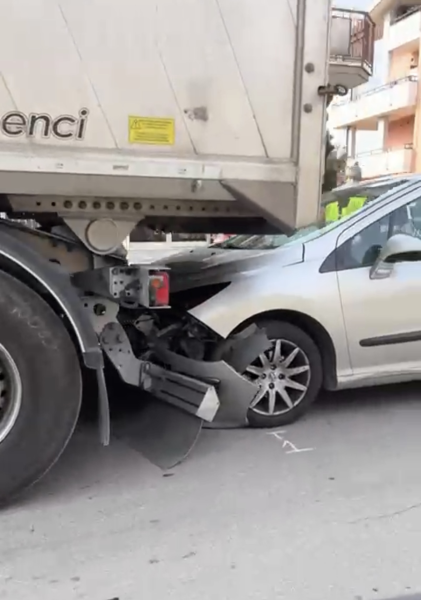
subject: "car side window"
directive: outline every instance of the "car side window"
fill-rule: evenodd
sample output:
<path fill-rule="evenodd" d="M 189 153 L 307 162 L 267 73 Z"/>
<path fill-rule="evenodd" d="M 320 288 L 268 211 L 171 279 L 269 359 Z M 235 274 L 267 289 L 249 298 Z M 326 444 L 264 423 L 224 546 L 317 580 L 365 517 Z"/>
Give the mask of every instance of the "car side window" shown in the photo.
<path fill-rule="evenodd" d="M 399 233 L 403 233 L 421 238 L 421 198 L 399 208 L 366 227 L 344 243 L 337 249 L 336 262 L 336 266 L 337 270 L 345 270 L 372 266 L 377 258 L 381 249 L 390 237 Z"/>

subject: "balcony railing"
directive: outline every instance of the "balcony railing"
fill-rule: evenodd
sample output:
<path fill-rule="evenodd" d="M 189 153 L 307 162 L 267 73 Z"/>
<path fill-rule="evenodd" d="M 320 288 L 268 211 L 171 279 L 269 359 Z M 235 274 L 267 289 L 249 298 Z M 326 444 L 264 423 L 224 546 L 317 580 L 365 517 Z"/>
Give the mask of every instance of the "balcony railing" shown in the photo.
<path fill-rule="evenodd" d="M 388 175 L 411 172 L 413 167 L 413 144 L 406 144 L 399 148 L 379 149 L 357 155 L 351 162 L 358 161 L 364 179 L 375 177 L 383 175 Z"/>
<path fill-rule="evenodd" d="M 415 108 L 417 99 L 418 79 L 417 75 L 413 75 L 398 79 L 356 95 L 355 91 L 351 92 L 352 100 L 346 99 L 331 104 L 330 115 L 330 120 L 332 128 L 338 128 L 355 125 L 364 129 L 376 129 L 378 118 L 395 113 L 396 116 L 410 114 Z"/>
<path fill-rule="evenodd" d="M 415 13 L 420 12 L 421 8 L 421 7 L 417 5 L 409 8 L 403 13 L 391 18 L 390 22 L 390 26 L 395 24 L 403 21 Z"/>
<path fill-rule="evenodd" d="M 388 51 L 392 51 L 400 47 L 410 44 L 418 46 L 419 41 L 421 34 L 421 6 L 415 6 L 407 12 L 392 20 L 391 19 L 389 34 L 387 40 L 387 47 Z"/>
<path fill-rule="evenodd" d="M 386 83 L 382 85 L 365 91 L 358 94 L 354 93 L 354 98 L 357 102 L 359 100 L 375 94 L 379 94 L 385 91 L 395 90 L 396 89 L 403 84 L 407 82 L 418 82 L 418 75 L 409 75 Z"/>
<path fill-rule="evenodd" d="M 367 70 L 370 75 L 372 74 L 374 51 L 374 24 L 369 15 L 364 12 L 345 9 L 333 8 L 332 12 L 331 33 L 330 62 L 352 63 L 360 66 Z"/>

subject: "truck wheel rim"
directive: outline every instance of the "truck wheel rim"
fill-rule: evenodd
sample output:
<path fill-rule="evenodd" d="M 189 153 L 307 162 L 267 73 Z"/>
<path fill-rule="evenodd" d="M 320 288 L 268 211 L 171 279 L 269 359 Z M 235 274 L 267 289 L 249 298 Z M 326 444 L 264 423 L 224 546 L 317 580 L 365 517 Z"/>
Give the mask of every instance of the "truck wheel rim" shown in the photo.
<path fill-rule="evenodd" d="M 255 383 L 259 384 L 259 391 L 250 406 L 251 410 L 261 415 L 270 416 L 277 416 L 293 410 L 304 399 L 309 387 L 311 376 L 311 369 L 308 357 L 302 349 L 288 339 L 271 340 L 271 348 L 259 356 L 257 360 L 247 368 L 245 374 Z"/>
<path fill-rule="evenodd" d="M 22 398 L 22 385 L 19 372 L 15 362 L 4 346 L 0 343 L 0 443 L 4 441 L 7 436 L 13 428 L 17 420 L 21 408 Z"/>

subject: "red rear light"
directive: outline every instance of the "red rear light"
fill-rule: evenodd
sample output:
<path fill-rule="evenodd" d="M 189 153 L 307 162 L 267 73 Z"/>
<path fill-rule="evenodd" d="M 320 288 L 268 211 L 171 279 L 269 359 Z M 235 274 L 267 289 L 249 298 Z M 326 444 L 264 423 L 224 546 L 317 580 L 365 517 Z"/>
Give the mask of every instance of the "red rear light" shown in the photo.
<path fill-rule="evenodd" d="M 169 276 L 168 272 L 164 271 L 157 271 L 150 274 L 149 281 L 149 307 L 169 307 L 169 295 L 170 291 L 169 284 Z"/>

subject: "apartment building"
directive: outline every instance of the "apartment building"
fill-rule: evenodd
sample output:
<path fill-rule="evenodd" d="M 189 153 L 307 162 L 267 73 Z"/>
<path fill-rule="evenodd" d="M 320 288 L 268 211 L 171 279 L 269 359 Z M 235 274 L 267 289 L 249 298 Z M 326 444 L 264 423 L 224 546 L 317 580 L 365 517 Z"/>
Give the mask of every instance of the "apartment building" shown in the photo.
<path fill-rule="evenodd" d="M 331 105 L 329 123 L 334 132 L 344 132 L 348 154 L 348 165 L 358 162 L 364 179 L 386 174 L 421 171 L 421 94 L 419 90 L 419 68 L 421 33 L 421 2 L 393 2 L 389 0 L 379 0 L 372 8 L 370 14 L 376 25 L 376 35 L 375 66 L 382 66 L 383 80 L 378 80 L 353 89 L 346 98 L 340 99 Z M 363 140 L 375 139 L 377 144 L 369 143 L 369 149 L 364 148 Z M 374 133 L 370 139 L 368 132 Z"/>

